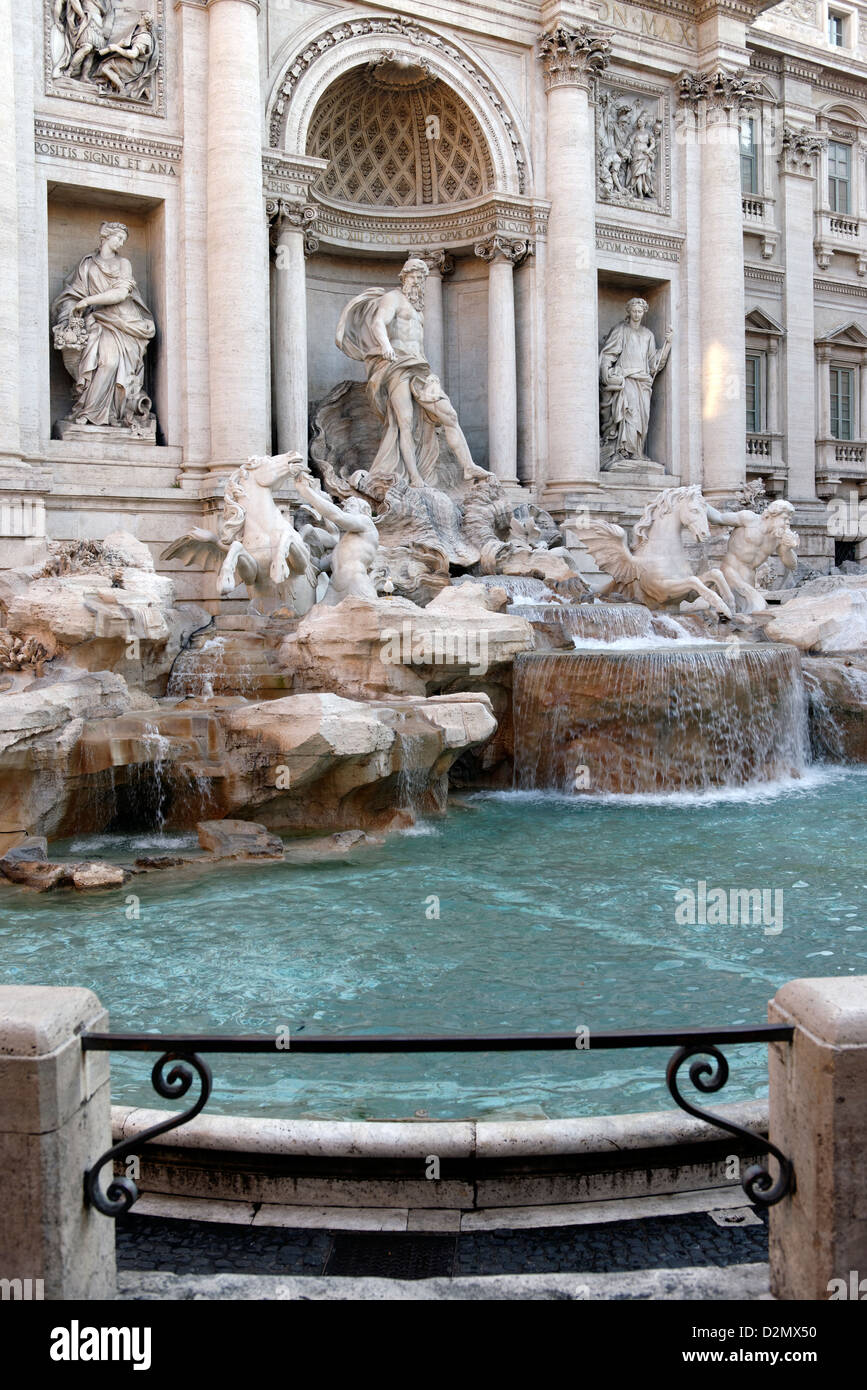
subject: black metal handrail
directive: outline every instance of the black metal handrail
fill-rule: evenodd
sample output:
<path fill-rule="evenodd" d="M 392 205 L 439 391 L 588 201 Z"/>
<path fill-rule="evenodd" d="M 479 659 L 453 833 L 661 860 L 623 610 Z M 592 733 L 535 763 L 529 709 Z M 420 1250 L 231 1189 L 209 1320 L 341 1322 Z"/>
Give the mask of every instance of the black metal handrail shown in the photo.
<path fill-rule="evenodd" d="M 768 1140 L 739 1125 L 692 1104 L 678 1090 L 678 1072 L 689 1061 L 689 1078 L 695 1089 L 706 1095 L 721 1090 L 729 1078 L 729 1065 L 719 1045 L 790 1043 L 795 1032 L 793 1026 L 765 1024 L 748 1027 L 594 1031 L 581 1028 L 570 1033 L 418 1035 L 301 1035 L 282 1030 L 276 1035 L 226 1035 L 82 1033 L 83 1051 L 159 1052 L 151 1074 L 153 1087 L 162 1098 L 178 1099 L 187 1093 L 197 1075 L 202 1089 L 193 1106 L 108 1149 L 84 1174 L 85 1200 L 104 1214 L 115 1217 L 129 1210 L 139 1196 L 135 1182 L 127 1176 L 113 1176 L 105 1193 L 99 1186 L 99 1172 L 163 1133 L 186 1124 L 203 1110 L 212 1092 L 213 1079 L 209 1064 L 198 1054 L 221 1053 L 289 1055 L 293 1053 L 342 1054 L 584 1051 L 654 1047 L 675 1047 L 666 1070 L 666 1086 L 677 1105 L 691 1115 L 744 1140 L 776 1158 L 779 1170 L 776 1180 L 761 1164 L 750 1165 L 741 1182 L 750 1200 L 769 1207 L 794 1189 L 794 1172 L 790 1161 Z"/>

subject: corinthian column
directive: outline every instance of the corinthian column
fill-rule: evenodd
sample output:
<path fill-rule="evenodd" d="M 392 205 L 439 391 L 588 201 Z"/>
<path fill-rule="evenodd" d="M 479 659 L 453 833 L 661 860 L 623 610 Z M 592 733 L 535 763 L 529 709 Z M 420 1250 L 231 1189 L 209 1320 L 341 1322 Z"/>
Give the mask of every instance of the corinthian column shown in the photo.
<path fill-rule="evenodd" d="M 19 424 L 19 404 L 21 350 L 19 312 L 19 233 L 18 176 L 16 161 L 16 69 L 13 41 L 12 6 L 3 3 L 0 7 L 0 118 L 5 135 L 0 145 L 0 468 L 21 466 L 21 444 Z M 17 75 L 22 87 L 29 74 L 26 69 Z M 30 141 L 32 147 L 32 119 Z"/>
<path fill-rule="evenodd" d="M 267 202 L 267 211 L 271 224 L 271 242 L 275 250 L 274 380 L 274 406 L 278 453 L 296 451 L 306 458 L 308 429 L 307 317 L 305 256 L 316 251 L 318 243 L 310 230 L 318 215 L 315 208 L 281 199 Z"/>
<path fill-rule="evenodd" d="M 498 235 L 494 235 L 475 246 L 475 253 L 489 264 L 488 311 L 488 411 L 489 467 L 503 482 L 517 483 L 517 366 L 513 267 L 521 262 L 530 251 L 529 242 Z"/>
<path fill-rule="evenodd" d="M 816 425 L 814 408 L 815 354 L 814 298 L 811 291 L 814 253 L 813 239 L 814 167 L 817 156 L 825 144 L 825 138 L 813 131 L 786 125 L 782 130 L 780 156 L 780 185 L 784 230 L 783 253 L 785 272 L 784 288 L 786 338 L 785 411 L 785 456 L 788 466 L 788 497 L 794 501 L 815 501 Z"/>
<path fill-rule="evenodd" d="M 547 248 L 548 263 L 546 289 L 549 458 L 547 489 L 558 494 L 598 482 L 599 465 L 598 330 L 595 237 L 595 136 L 592 91 L 595 78 L 607 65 L 611 41 L 583 26 L 573 31 L 558 27 L 541 37 L 540 48 L 547 93 L 547 190 L 551 203 Z"/>
<path fill-rule="evenodd" d="M 268 317 L 268 256 L 266 224 L 262 214 L 261 97 L 257 19 L 260 6 L 253 0 L 208 0 L 209 25 L 208 46 L 207 230 L 211 468 L 224 472 L 252 454 L 267 452 L 269 396 Z"/>
<path fill-rule="evenodd" d="M 421 259 L 427 264 L 429 272 L 425 282 L 424 331 L 425 354 L 434 373 L 444 382 L 445 354 L 445 334 L 443 300 L 443 277 L 454 270 L 454 260 L 443 249 L 419 252 Z"/>
<path fill-rule="evenodd" d="M 701 207 L 701 334 L 703 490 L 711 496 L 728 497 L 746 478 L 745 428 L 745 321 L 742 199 L 740 165 L 740 116 L 742 106 L 755 98 L 759 85 L 739 71 L 729 73 L 720 68 L 705 74 L 683 73 L 680 78 L 680 98 L 693 125 L 686 133 L 699 144 L 701 153 L 700 203 Z"/>

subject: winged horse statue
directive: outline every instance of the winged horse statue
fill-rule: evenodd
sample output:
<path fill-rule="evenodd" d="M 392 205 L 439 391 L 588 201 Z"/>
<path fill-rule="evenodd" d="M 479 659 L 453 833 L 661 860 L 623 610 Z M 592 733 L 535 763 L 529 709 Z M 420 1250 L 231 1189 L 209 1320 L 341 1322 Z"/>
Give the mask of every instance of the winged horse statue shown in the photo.
<path fill-rule="evenodd" d="M 302 617 L 316 603 L 319 575 L 306 542 L 274 500 L 272 491 L 304 469 L 303 461 L 296 452 L 269 457 L 251 457 L 227 479 L 223 511 L 218 533 L 196 526 L 163 550 L 162 560 L 180 559 L 186 567 L 196 563 L 208 570 L 219 569 L 218 591 L 225 597 L 242 582 L 247 586 L 254 611 L 269 612 L 286 604 Z"/>
<path fill-rule="evenodd" d="M 634 601 L 655 609 L 677 600 L 696 600 L 689 606 L 695 609 L 712 608 L 729 619 L 735 612 L 735 599 L 722 571 L 714 568 L 699 575 L 694 574 L 683 543 L 683 533 L 687 531 L 697 543 L 710 539 L 710 529 L 706 503 L 697 484 L 663 490 L 645 509 L 634 529 L 634 550 L 629 550 L 625 531 L 620 526 L 600 520 L 586 521 L 578 533 L 596 562 L 612 579 L 607 589 L 618 588 Z"/>

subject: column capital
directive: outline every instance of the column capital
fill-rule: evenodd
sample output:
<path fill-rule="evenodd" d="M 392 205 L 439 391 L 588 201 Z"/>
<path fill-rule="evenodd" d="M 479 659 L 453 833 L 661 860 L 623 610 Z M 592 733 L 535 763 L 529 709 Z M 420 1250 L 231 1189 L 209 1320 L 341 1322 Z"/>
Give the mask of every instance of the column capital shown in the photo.
<path fill-rule="evenodd" d="M 303 236 L 305 255 L 313 254 L 318 250 L 319 244 L 311 229 L 318 219 L 318 210 L 311 205 L 283 198 L 267 198 L 265 205 L 266 216 L 270 225 L 270 242 L 275 249 L 283 236 L 293 232 Z"/>
<path fill-rule="evenodd" d="M 682 71 L 677 80 L 679 101 L 687 108 L 691 107 L 696 114 L 702 109 L 730 114 L 739 112 L 742 107 L 754 103 L 761 93 L 760 83 L 750 76 L 746 69 L 727 70 L 717 66 L 704 72 Z"/>
<path fill-rule="evenodd" d="M 779 159 L 780 173 L 796 175 L 812 179 L 814 170 L 814 157 L 823 151 L 827 142 L 827 137 L 813 130 L 793 126 L 786 124 L 782 128 Z"/>
<path fill-rule="evenodd" d="M 486 239 L 475 244 L 475 255 L 490 263 L 499 262 L 506 262 L 514 266 L 519 265 L 528 255 L 533 254 L 534 248 L 529 240 L 512 238 L 499 234 L 494 234 Z"/>
<path fill-rule="evenodd" d="M 546 91 L 558 86 L 566 85 L 577 86 L 589 91 L 595 78 L 603 72 L 610 60 L 611 42 L 607 35 L 584 24 L 573 31 L 559 25 L 541 35 L 539 42 L 539 57 L 543 65 Z"/>
<path fill-rule="evenodd" d="M 209 9 L 214 7 L 219 3 L 246 4 L 253 8 L 258 16 L 261 8 L 259 0 L 203 0 L 204 7 Z"/>
<path fill-rule="evenodd" d="M 455 264 L 453 256 L 443 249 L 433 249 L 435 250 L 413 251 L 413 255 L 425 262 L 430 272 L 439 274 L 441 278 L 454 272 Z"/>

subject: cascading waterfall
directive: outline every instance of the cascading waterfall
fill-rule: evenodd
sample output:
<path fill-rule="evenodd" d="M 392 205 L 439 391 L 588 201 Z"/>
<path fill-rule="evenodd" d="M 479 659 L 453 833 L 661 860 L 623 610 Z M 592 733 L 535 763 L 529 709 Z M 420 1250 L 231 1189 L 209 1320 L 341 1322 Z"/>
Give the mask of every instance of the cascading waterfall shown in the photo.
<path fill-rule="evenodd" d="M 526 604 L 511 604 L 508 611 L 547 629 L 558 628 L 563 635 L 563 645 L 584 639 L 607 642 L 625 638 L 650 637 L 654 631 L 654 615 L 645 607 L 634 604 L 589 603 L 585 604 L 553 604 L 533 602 Z"/>
<path fill-rule="evenodd" d="M 653 793 L 686 790 L 697 791 L 797 775 L 809 762 L 807 709 L 797 649 L 775 645 L 720 644 L 680 645 L 668 647 L 604 647 L 582 651 L 521 654 L 516 660 L 514 683 L 515 754 L 514 786 L 581 792 Z"/>

